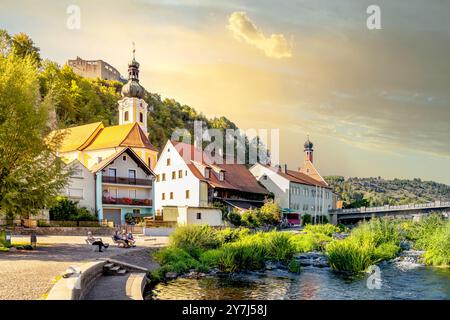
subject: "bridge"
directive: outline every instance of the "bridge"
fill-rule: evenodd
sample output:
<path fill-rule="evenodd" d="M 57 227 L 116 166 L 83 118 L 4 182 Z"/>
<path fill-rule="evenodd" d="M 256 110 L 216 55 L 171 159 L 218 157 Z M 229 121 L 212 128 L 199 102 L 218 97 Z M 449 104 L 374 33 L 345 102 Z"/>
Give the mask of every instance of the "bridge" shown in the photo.
<path fill-rule="evenodd" d="M 413 204 L 393 206 L 385 205 L 387 206 L 373 207 L 366 207 L 347 209 L 334 209 L 329 211 L 331 223 L 336 224 L 342 223 L 345 224 L 352 224 L 358 221 L 379 217 L 390 216 L 400 218 L 412 218 L 414 219 L 433 212 L 441 212 L 447 215 L 450 215 L 450 202 L 435 201 L 430 203 L 420 204 Z"/>

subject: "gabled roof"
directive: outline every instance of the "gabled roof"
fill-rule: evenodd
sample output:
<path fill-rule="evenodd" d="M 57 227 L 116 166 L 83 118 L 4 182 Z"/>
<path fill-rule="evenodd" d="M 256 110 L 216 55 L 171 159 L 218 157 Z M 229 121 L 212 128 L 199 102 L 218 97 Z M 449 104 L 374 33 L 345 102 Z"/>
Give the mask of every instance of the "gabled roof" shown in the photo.
<path fill-rule="evenodd" d="M 151 175 L 155 175 L 149 166 L 129 147 L 121 147 L 117 152 L 106 158 L 101 161 L 90 168 L 90 171 L 94 173 L 104 169 L 106 167 L 121 155 L 126 152 L 139 166 L 141 168 L 148 174 Z"/>
<path fill-rule="evenodd" d="M 311 177 L 304 173 L 298 171 L 288 170 L 285 173 L 284 168 L 279 169 L 278 167 L 273 167 L 263 164 L 259 163 L 259 165 L 261 165 L 269 169 L 275 173 L 286 179 L 291 182 L 308 185 L 324 187 L 325 188 L 329 188 L 329 187 L 325 182 L 317 180 Z"/>
<path fill-rule="evenodd" d="M 183 159 L 194 176 L 200 180 L 208 182 L 212 187 L 217 188 L 237 190 L 243 192 L 263 194 L 268 194 L 269 192 L 262 186 L 259 183 L 244 164 L 218 164 L 213 162 L 206 153 L 198 149 L 193 145 L 171 140 L 171 142 L 177 151 Z M 199 164 L 203 166 L 211 168 L 210 177 L 208 180 L 198 168 Z M 214 170 L 225 172 L 223 181 L 219 180 L 218 172 Z"/>
<path fill-rule="evenodd" d="M 152 150 L 157 151 L 157 149 L 150 142 L 140 127 L 137 123 L 129 123 L 131 124 L 118 125 L 104 128 L 100 131 L 96 137 L 84 150 L 94 150 L 111 148 L 118 147 L 137 147 L 148 148 Z"/>
<path fill-rule="evenodd" d="M 81 150 L 93 140 L 100 130 L 104 128 L 102 122 L 93 123 L 64 129 L 54 131 L 49 135 L 53 135 L 60 132 L 64 137 L 61 145 L 58 152 L 68 152 L 72 151 Z"/>

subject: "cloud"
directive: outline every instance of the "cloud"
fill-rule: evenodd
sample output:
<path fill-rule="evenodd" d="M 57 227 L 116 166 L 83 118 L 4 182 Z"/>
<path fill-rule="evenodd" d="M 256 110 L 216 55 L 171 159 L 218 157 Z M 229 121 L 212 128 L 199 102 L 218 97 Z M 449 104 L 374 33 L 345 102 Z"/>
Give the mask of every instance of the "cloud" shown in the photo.
<path fill-rule="evenodd" d="M 288 58 L 292 56 L 292 46 L 286 39 L 283 34 L 272 34 L 268 37 L 252 22 L 245 12 L 240 11 L 238 12 L 233 12 L 229 18 L 229 23 L 227 27 L 233 34 L 236 39 L 243 41 L 263 51 L 268 57 L 280 59 L 281 58 Z"/>

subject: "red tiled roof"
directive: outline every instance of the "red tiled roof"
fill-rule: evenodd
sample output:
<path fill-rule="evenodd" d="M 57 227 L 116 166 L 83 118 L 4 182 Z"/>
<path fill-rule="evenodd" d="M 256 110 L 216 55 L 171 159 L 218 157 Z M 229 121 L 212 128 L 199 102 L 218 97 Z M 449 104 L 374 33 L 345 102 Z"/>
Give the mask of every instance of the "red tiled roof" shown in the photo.
<path fill-rule="evenodd" d="M 201 150 L 197 149 L 194 145 L 176 141 L 171 141 L 175 148 L 183 158 L 191 172 L 199 179 L 207 182 L 212 186 L 216 188 L 229 189 L 238 190 L 244 192 L 263 194 L 268 194 L 268 191 L 262 186 L 260 184 L 244 164 L 217 164 L 211 159 Z M 197 163 L 203 166 L 211 168 L 211 175 L 209 179 L 206 179 L 194 163 Z M 224 181 L 220 181 L 217 172 L 213 169 L 224 170 Z"/>
<path fill-rule="evenodd" d="M 284 168 L 278 169 L 278 167 L 272 167 L 265 165 L 265 166 L 278 174 L 283 177 L 292 182 L 309 185 L 318 186 L 326 188 L 330 188 L 327 184 L 322 181 L 319 181 L 311 177 L 306 174 L 299 172 L 300 171 L 287 170 L 287 172 L 284 171 Z"/>

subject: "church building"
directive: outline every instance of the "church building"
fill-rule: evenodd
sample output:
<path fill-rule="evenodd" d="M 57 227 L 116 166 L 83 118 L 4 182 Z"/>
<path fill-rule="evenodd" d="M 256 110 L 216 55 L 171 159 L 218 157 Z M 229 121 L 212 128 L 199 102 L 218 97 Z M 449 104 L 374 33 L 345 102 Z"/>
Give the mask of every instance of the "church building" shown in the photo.
<path fill-rule="evenodd" d="M 57 154 L 74 172 L 69 181 L 68 185 L 62 193 L 70 199 L 78 202 L 82 206 L 97 214 L 99 219 L 111 221 L 116 225 L 122 225 L 127 215 L 139 216 L 152 215 L 154 210 L 154 174 L 152 169 L 157 163 L 158 150 L 149 141 L 147 129 L 148 106 L 144 99 L 145 89 L 139 84 L 139 64 L 135 59 L 133 49 L 133 58 L 128 67 L 128 81 L 122 88 L 121 94 L 122 98 L 118 103 L 119 125 L 106 127 L 102 122 L 93 123 L 69 128 L 62 130 L 63 140 Z"/>

